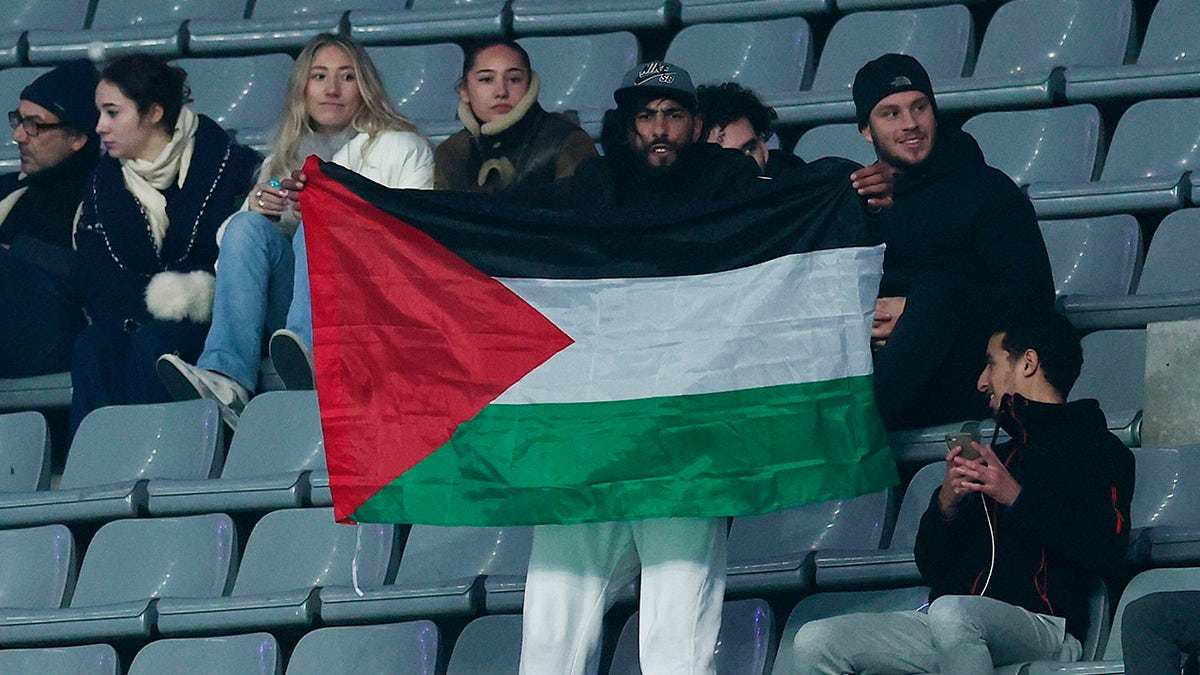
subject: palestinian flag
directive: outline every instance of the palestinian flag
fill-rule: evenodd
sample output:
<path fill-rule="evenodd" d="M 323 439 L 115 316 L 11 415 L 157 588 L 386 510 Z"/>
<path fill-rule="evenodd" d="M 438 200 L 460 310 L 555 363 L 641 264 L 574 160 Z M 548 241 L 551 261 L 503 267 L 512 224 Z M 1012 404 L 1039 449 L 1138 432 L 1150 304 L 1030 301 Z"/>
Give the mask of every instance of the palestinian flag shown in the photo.
<path fill-rule="evenodd" d="M 857 197 L 849 190 L 846 167 L 768 186 L 748 202 L 662 212 L 652 220 L 638 213 L 535 209 L 484 195 L 386 189 L 340 167 L 309 158 L 303 208 L 311 287 L 318 394 L 336 516 L 341 521 L 473 525 L 570 523 L 663 517 L 753 514 L 885 489 L 898 478 L 873 401 L 869 337 L 883 248 L 870 245 Z"/>

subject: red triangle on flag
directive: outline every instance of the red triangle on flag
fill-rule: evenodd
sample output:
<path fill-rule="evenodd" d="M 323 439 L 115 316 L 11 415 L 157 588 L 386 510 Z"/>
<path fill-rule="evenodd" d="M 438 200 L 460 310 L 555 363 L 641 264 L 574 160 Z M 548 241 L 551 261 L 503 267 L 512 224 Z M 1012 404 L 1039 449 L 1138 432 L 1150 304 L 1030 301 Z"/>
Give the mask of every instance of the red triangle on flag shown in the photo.
<path fill-rule="evenodd" d="M 572 339 L 507 287 L 476 269 L 418 229 L 378 209 L 322 173 L 314 157 L 304 166 L 307 179 L 302 206 L 312 300 L 316 377 L 327 460 L 337 520 L 344 521 L 366 500 L 448 441 L 457 429 L 529 372 L 572 343 Z"/>

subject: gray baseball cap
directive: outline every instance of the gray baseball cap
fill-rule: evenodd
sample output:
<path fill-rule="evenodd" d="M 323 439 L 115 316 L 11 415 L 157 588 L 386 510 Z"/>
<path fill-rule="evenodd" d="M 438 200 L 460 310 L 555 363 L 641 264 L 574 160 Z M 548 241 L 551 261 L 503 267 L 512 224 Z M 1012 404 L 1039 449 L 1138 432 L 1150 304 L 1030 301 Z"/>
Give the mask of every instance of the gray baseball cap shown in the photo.
<path fill-rule="evenodd" d="M 627 101 L 635 99 L 645 99 L 646 95 L 676 99 L 690 110 L 695 110 L 696 106 L 695 88 L 688 72 L 673 64 L 663 61 L 650 61 L 638 65 L 626 72 L 621 85 L 614 93 L 614 99 L 618 106 L 625 106 Z"/>

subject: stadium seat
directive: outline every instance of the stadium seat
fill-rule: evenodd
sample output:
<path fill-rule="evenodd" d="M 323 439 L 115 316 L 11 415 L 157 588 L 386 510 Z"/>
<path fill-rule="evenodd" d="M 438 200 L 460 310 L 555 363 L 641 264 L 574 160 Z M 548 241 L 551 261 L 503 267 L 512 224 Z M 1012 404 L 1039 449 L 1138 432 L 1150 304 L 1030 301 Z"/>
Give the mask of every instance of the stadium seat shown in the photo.
<path fill-rule="evenodd" d="M 24 39 L 30 30 L 65 31 L 82 31 L 85 26 L 91 0 L 58 0 L 53 7 L 53 11 L 47 11 L 46 0 L 11 0 L 0 5 L 0 67 L 7 68 L 23 64 L 27 57 L 27 43 Z"/>
<path fill-rule="evenodd" d="M 372 625 L 322 628 L 307 633 L 297 644 L 288 662 L 286 675 L 330 675 L 336 673 L 382 673 L 389 672 L 434 675 L 440 672 L 441 661 L 440 656 L 441 640 L 438 626 L 428 619 L 408 622 Z"/>
<path fill-rule="evenodd" d="M 934 83 L 938 106 L 941 111 L 978 110 L 1047 106 L 1063 99 L 1065 69 L 1077 66 L 1105 66 L 1121 64 L 1127 56 L 1135 30 L 1132 0 L 1011 0 L 998 8 L 987 27 L 971 77 L 954 82 Z"/>
<path fill-rule="evenodd" d="M 50 443 L 46 420 L 40 413 L 33 411 L 0 414 L 0 492 L 30 492 L 48 489 L 50 480 Z"/>
<path fill-rule="evenodd" d="M 194 111 L 209 116 L 223 128 L 232 133 L 239 143 L 261 148 L 269 143 L 271 134 L 279 122 L 285 102 L 286 84 L 293 65 L 292 58 L 284 54 L 265 54 L 254 56 L 217 58 L 213 59 L 180 59 L 174 62 L 188 72 L 188 84 L 194 101 L 191 105 Z"/>
<path fill-rule="evenodd" d="M 793 645 L 795 636 L 801 626 L 809 621 L 852 612 L 879 612 L 909 610 L 916 610 L 927 602 L 929 587 L 907 587 L 898 589 L 865 591 L 818 593 L 804 598 L 794 608 L 788 618 L 780 638 L 779 647 L 772 672 L 776 675 L 790 675 L 796 672 Z"/>
<path fill-rule="evenodd" d="M 1060 297 L 1076 295 L 1092 295 L 1111 296 L 1129 294 L 1141 270 L 1143 262 L 1141 227 L 1134 216 L 1125 213 L 1108 216 L 1065 220 L 1045 220 L 1038 222 L 1049 256 L 1056 293 Z"/>
<path fill-rule="evenodd" d="M 1130 517 L 1131 544 L 1129 558 L 1136 564 L 1154 567 L 1188 565 L 1200 565 L 1200 487 L 1191 481 L 1200 477 L 1200 445 L 1185 445 L 1176 447 L 1143 447 L 1133 449 L 1136 462 L 1136 479 Z"/>
<path fill-rule="evenodd" d="M 624 73 L 639 62 L 638 42 L 633 34 L 626 31 L 592 35 L 532 37 L 520 40 L 542 80 L 539 101 L 546 110 L 562 112 L 573 111 L 578 118 L 579 125 L 594 138 L 599 138 L 603 115 L 606 110 L 615 106 L 612 96 L 613 91 L 620 86 Z"/>
<path fill-rule="evenodd" d="M 855 110 L 851 95 L 851 88 L 856 71 L 865 63 L 885 53 L 896 52 L 908 54 L 918 59 L 929 73 L 940 103 L 940 83 L 960 78 L 968 68 L 973 51 L 974 27 L 970 11 L 962 4 L 916 9 L 857 13 L 843 16 L 833 27 L 818 60 L 811 90 L 784 97 L 768 97 L 766 102 L 776 108 L 781 123 L 805 125 L 855 120 Z"/>
<path fill-rule="evenodd" d="M 167 597 L 202 598 L 218 597 L 226 591 L 236 565 L 237 538 L 231 518 L 221 513 L 179 518 L 114 520 L 100 527 L 87 547 L 69 607 L 54 609 L 7 609 L 0 618 L 0 646 L 57 645 L 113 639 L 147 639 L 153 633 L 156 603 Z"/>
<path fill-rule="evenodd" d="M 0 672 L 9 673 L 35 673 L 39 675 L 121 675 L 120 661 L 115 649 L 106 643 L 65 647 L 53 647 L 0 650 Z"/>
<path fill-rule="evenodd" d="M 367 50 L 375 64 L 391 98 L 398 111 L 413 122 L 424 133 L 437 142 L 464 128 L 457 116 L 459 98 L 454 86 L 460 77 L 464 52 L 457 45 L 444 43 L 425 45 L 381 47 L 371 47 Z"/>
<path fill-rule="evenodd" d="M 1042 181 L 1086 182 L 1092 180 L 1100 167 L 1100 148 L 1103 138 L 1103 122 L 1099 111 L 1092 104 L 1022 111 L 1001 111 L 981 113 L 968 120 L 962 127 L 978 142 L 988 164 L 1003 171 L 1018 185 L 1023 187 Z"/>
<path fill-rule="evenodd" d="M 733 23 L 698 24 L 686 27 L 673 38 L 666 52 L 666 60 L 687 69 L 696 85 L 734 81 L 753 90 L 763 99 L 792 98 L 809 85 L 814 62 L 811 30 L 807 21 L 799 16 L 774 19 Z"/>
<path fill-rule="evenodd" d="M 467 624 L 455 643 L 445 675 L 476 675 L 480 673 L 493 673 L 499 675 L 515 675 L 518 671 L 522 633 L 522 616 L 518 614 L 501 614 L 479 617 Z"/>
<path fill-rule="evenodd" d="M 1127 329 L 1122 330 L 1101 330 L 1090 333 L 1081 340 L 1084 360 L 1080 375 L 1070 394 L 1070 400 L 1093 398 L 1098 400 L 1107 417 L 1109 429 L 1131 448 L 1141 445 L 1140 432 L 1145 389 L 1146 329 Z"/>
<path fill-rule="evenodd" d="M 50 609 L 62 607 L 70 600 L 76 581 L 76 552 L 73 535 L 65 525 L 54 524 L 32 528 L 0 530 L 0 558 L 4 563 L 0 568 L 0 608 Z"/>
<path fill-rule="evenodd" d="M 332 509 L 286 509 L 265 514 L 252 530 L 229 596 L 198 600 L 170 598 L 159 601 L 157 628 L 162 635 L 197 635 L 277 628 L 307 628 L 313 624 L 319 607 L 318 592 L 321 586 L 338 585 L 372 590 L 382 585 L 392 564 L 397 543 L 396 528 L 392 525 L 341 525 L 333 521 Z"/>
<path fill-rule="evenodd" d="M 680 19 L 685 26 L 702 23 L 727 21 L 758 20 L 804 15 L 820 15 L 829 14 L 834 11 L 834 0 L 681 0 Z"/>
<path fill-rule="evenodd" d="M 183 56 L 186 25 L 187 20 L 241 20 L 246 6 L 245 0 L 176 0 L 166 3 L 155 0 L 98 0 L 89 30 L 32 30 L 28 36 L 29 49 L 28 58 L 33 63 L 55 63 L 77 58 L 97 60 L 131 52 L 142 52 L 171 57 Z"/>
<path fill-rule="evenodd" d="M 337 33 L 344 30 L 347 10 L 371 4 L 371 0 L 254 0 L 250 19 L 197 19 L 188 23 L 188 53 L 195 55 L 234 54 L 261 51 L 297 50 L 313 37 L 322 32 Z"/>
<path fill-rule="evenodd" d="M 355 8 L 349 13 L 350 35 L 366 44 L 399 44 L 419 42 L 440 42 L 506 36 L 511 27 L 511 14 L 507 8 L 507 0 L 409 0 L 409 10 L 402 12 L 394 9 L 393 0 L 376 0 L 384 3 L 382 8 L 371 10 Z"/>
<path fill-rule="evenodd" d="M 266 511 L 307 505 L 310 493 L 309 476 L 312 470 L 325 470 L 324 445 L 315 391 L 277 391 L 263 393 L 253 398 L 244 410 L 232 441 L 219 479 L 181 480 L 161 479 L 149 481 L 148 490 L 148 511 L 157 516 L 212 512 Z"/>
<path fill-rule="evenodd" d="M 0 494 L 0 527 L 55 523 L 92 522 L 139 515 L 146 507 L 146 481 L 157 478 L 206 478 L 215 474 L 216 452 L 222 433 L 216 404 L 210 401 L 199 400 L 173 403 L 105 407 L 92 412 L 80 424 L 70 448 L 60 483 L 55 490 Z"/>
<path fill-rule="evenodd" d="M 775 651 L 774 634 L 774 616 L 769 604 L 760 598 L 724 602 L 722 611 L 721 625 L 717 640 L 715 665 L 717 672 L 723 675 L 766 675 Z M 635 612 L 626 622 L 618 638 L 608 673 L 612 675 L 641 675 L 638 648 L 638 635 L 640 612 Z"/>
<path fill-rule="evenodd" d="M 0 70 L 0 100 L 6 101 L 14 110 L 19 103 L 21 91 L 36 78 L 49 71 L 50 67 L 19 67 Z M 16 144 L 11 142 L 0 143 L 0 172 L 8 173 L 19 170 L 20 166 L 19 150 Z M 17 383 L 52 376 L 39 376 L 39 378 L 1 379 L 0 384 Z M 70 387 L 68 373 L 67 380 L 68 392 Z M 67 405 L 69 406 L 70 393 L 67 397 Z M 27 406 L 30 408 L 39 406 Z"/>
<path fill-rule="evenodd" d="M 808 162 L 812 162 L 824 157 L 842 157 L 864 165 L 873 164 L 877 158 L 873 144 L 867 142 L 859 131 L 855 123 L 821 125 L 808 130 L 800 138 L 793 153 Z"/>
<path fill-rule="evenodd" d="M 448 527 L 413 525 L 409 531 L 394 582 L 378 588 L 364 588 L 361 595 L 345 584 L 321 590 L 321 617 L 326 623 L 335 624 L 416 618 L 437 618 L 443 616 L 470 617 L 486 611 L 519 611 L 523 603 L 524 576 L 527 572 L 532 535 L 531 527 Z M 486 598 L 484 580 L 498 576 L 493 598 Z"/>
<path fill-rule="evenodd" d="M 63 409 L 69 408 L 72 395 L 71 373 L 66 372 L 22 378 L 0 378 L 0 412 L 9 411 Z M 4 158 L 0 151 L 0 173 L 19 169 L 19 160 L 15 155 L 11 158 Z M 11 147 L 15 150 L 15 144 Z"/>
<path fill-rule="evenodd" d="M 836 0 L 837 8 L 839 12 L 847 13 L 856 11 L 871 10 L 883 10 L 952 4 L 979 5 L 989 2 L 989 0 Z"/>
<path fill-rule="evenodd" d="M 545 35 L 559 35 L 575 33 L 592 33 L 612 31 L 668 28 L 678 18 L 678 7 L 676 3 L 664 0 L 609 0 L 601 4 L 581 3 L 574 0 L 511 0 L 512 32 L 518 36 Z"/>
<path fill-rule="evenodd" d="M 891 494 L 887 490 L 849 499 L 824 501 L 763 515 L 734 517 L 729 533 L 727 592 L 732 597 L 754 596 L 776 592 L 803 592 L 811 590 L 815 572 L 814 556 L 816 551 L 827 549 L 875 549 L 880 546 L 885 526 L 890 516 Z"/>
<path fill-rule="evenodd" d="M 1026 671 L 1026 675 L 1094 675 L 1109 674 L 1116 675 L 1125 673 L 1121 635 L 1124 612 L 1129 603 L 1151 593 L 1178 590 L 1194 590 L 1200 587 L 1200 568 L 1186 568 L 1176 569 L 1161 568 L 1142 571 L 1131 580 L 1122 593 L 1107 634 L 1101 639 L 1095 656 L 1089 657 L 1085 654 L 1083 661 L 1071 663 L 1038 662 L 1030 663 Z"/>
<path fill-rule="evenodd" d="M 1200 245 L 1200 209 L 1185 209 L 1170 214 L 1160 223 L 1151 240 L 1134 294 L 1130 295 L 1063 297 L 1060 301 L 1062 308 L 1075 326 L 1086 331 L 1108 328 L 1140 328 L 1151 322 L 1189 319 L 1200 316 L 1200 266 L 1194 253 Z"/>
<path fill-rule="evenodd" d="M 1114 133 L 1099 180 L 1090 182 L 1044 182 L 1030 186 L 1028 192 L 1039 217 L 1073 217 L 1122 212 L 1132 213 L 1165 212 L 1185 207 L 1191 200 L 1190 174 L 1200 160 L 1200 146 L 1195 142 L 1200 135 L 1200 98 L 1186 99 L 1155 99 L 1140 101 L 1129 108 L 1121 118 Z"/>
<path fill-rule="evenodd" d="M 938 461 L 922 467 L 914 476 L 905 490 L 888 546 L 884 548 L 833 549 L 823 548 L 817 552 L 815 559 L 815 586 L 821 591 L 860 589 L 909 585 L 919 583 L 921 578 L 915 564 L 914 551 L 917 529 L 934 490 L 945 478 L 945 461 Z M 942 442 L 943 454 L 946 445 Z"/>
<path fill-rule="evenodd" d="M 126 675 L 208 675 L 214 673 L 225 673 L 243 675 L 278 675 L 282 669 L 282 657 L 278 643 L 270 633 L 255 633 L 229 636 L 167 639 L 157 640 L 140 649 L 133 660 Z"/>
<path fill-rule="evenodd" d="M 1200 60 L 1198 60 L 1197 37 L 1200 33 L 1200 5 L 1192 0 L 1157 0 L 1137 60 L 1130 64 L 1115 64 L 1104 66 L 1077 66 L 1066 69 L 1065 95 L 1068 101 L 1087 101 L 1119 98 L 1136 99 L 1191 94 L 1200 89 Z"/>

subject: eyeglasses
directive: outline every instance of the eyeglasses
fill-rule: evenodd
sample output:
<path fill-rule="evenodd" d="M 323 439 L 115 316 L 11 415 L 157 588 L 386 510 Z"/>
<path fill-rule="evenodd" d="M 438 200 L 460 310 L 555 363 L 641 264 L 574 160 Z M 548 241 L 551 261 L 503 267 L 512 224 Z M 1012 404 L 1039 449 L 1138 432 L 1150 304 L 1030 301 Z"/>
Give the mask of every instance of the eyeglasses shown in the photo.
<path fill-rule="evenodd" d="M 8 119 L 11 127 L 14 131 L 19 125 L 23 128 L 26 134 L 31 137 L 36 137 L 44 130 L 59 128 L 65 126 L 63 123 L 47 123 L 41 122 L 32 117 L 22 117 L 18 111 L 12 111 L 8 113 Z"/>

